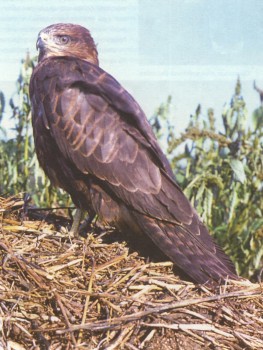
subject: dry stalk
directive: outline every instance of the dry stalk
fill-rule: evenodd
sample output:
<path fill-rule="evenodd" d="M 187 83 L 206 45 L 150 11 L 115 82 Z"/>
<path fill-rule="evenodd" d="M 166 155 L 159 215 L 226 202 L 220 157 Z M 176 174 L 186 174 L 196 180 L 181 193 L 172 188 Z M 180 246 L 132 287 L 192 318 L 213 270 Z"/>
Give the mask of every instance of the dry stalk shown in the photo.
<path fill-rule="evenodd" d="M 250 283 L 246 281 L 229 281 L 224 286 L 211 289 L 180 280 L 173 272 L 171 262 L 147 263 L 145 258 L 129 252 L 124 243 L 106 243 L 107 235 L 112 235 L 112 228 L 97 237 L 91 230 L 86 240 L 69 237 L 66 230 L 58 230 L 58 219 L 54 216 L 56 223 L 56 229 L 44 220 L 20 220 L 19 207 L 24 206 L 21 198 L 4 199 L 0 197 L 0 257 L 2 264 L 0 270 L 0 320 L 2 335 L 2 348 L 28 349 L 33 348 L 103 350 L 101 349 L 160 350 L 173 350 L 176 343 L 184 344 L 180 347 L 191 350 L 201 349 L 211 345 L 223 350 L 263 349 L 263 306 L 262 285 Z"/>

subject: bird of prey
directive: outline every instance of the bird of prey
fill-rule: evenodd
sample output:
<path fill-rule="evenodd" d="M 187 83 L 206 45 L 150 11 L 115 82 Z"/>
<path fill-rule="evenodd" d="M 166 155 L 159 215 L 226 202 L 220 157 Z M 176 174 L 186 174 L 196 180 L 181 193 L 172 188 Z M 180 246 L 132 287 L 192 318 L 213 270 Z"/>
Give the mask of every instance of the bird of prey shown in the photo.
<path fill-rule="evenodd" d="M 130 94 L 109 74 L 99 67 L 97 50 L 89 31 L 80 25 L 58 23 L 50 26 L 40 31 L 37 41 L 39 52 L 38 63 L 31 78 L 30 87 L 30 95 L 32 106 L 32 119 L 36 152 L 40 164 L 53 185 L 61 187 L 69 193 L 76 207 L 88 211 L 91 216 L 97 214 L 104 222 L 114 226 L 123 231 L 127 229 L 135 233 L 144 233 L 179 267 L 198 283 L 204 283 L 208 281 L 223 281 L 227 278 L 237 279 L 234 266 L 228 257 L 213 240 L 197 213 L 176 183 L 170 166 L 158 143 L 142 109 Z"/>

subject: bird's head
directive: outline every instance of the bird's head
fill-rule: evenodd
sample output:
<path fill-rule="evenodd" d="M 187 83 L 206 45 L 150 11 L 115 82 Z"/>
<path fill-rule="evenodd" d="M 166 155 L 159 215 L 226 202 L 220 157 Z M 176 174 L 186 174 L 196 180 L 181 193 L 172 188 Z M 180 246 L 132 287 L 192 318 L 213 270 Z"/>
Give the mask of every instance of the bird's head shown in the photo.
<path fill-rule="evenodd" d="M 98 65 L 98 55 L 95 43 L 88 30 L 80 25 L 61 23 L 57 23 L 49 26 L 40 31 L 38 37 L 36 46 L 39 51 L 39 55 L 38 60 L 39 62 L 44 59 L 50 57 L 66 56 L 77 57 L 90 62 Z"/>

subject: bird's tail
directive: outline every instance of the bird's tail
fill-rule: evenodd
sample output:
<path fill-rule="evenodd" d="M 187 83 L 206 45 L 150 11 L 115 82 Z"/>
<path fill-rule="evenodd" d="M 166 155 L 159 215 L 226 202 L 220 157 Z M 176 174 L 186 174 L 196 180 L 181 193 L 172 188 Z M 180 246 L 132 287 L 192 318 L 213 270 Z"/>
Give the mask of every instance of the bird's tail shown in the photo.
<path fill-rule="evenodd" d="M 138 213 L 134 213 L 136 223 L 141 230 L 146 233 L 161 250 L 166 255 L 178 266 L 194 280 L 199 283 L 204 283 L 208 281 L 224 282 L 227 278 L 232 279 L 238 279 L 233 263 L 230 259 L 216 243 L 214 243 L 212 238 L 203 224 L 199 222 L 201 230 L 205 230 L 198 237 L 189 231 L 185 227 L 146 216 Z M 205 237 L 208 242 L 200 240 L 200 236 Z"/>

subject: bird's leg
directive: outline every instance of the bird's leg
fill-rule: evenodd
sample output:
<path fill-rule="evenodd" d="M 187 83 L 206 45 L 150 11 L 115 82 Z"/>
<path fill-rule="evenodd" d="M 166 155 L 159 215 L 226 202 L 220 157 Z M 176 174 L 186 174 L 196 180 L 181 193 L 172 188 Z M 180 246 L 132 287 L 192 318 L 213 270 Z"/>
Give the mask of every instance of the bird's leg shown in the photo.
<path fill-rule="evenodd" d="M 69 233 L 72 234 L 77 238 L 79 235 L 79 228 L 82 217 L 84 211 L 82 209 L 78 208 L 77 208 L 75 213 L 73 217 L 73 222 Z"/>
<path fill-rule="evenodd" d="M 83 215 L 85 211 L 81 209 L 77 208 L 75 213 L 73 217 L 73 222 L 69 233 L 73 235 L 74 235 L 74 237 L 84 236 L 91 223 L 95 217 L 96 215 L 96 213 L 92 211 L 89 211 L 87 218 L 86 217 L 84 221 L 80 226 L 80 223 L 83 217 Z"/>
<path fill-rule="evenodd" d="M 79 230 L 79 235 L 83 236 L 81 237 L 86 237 L 87 235 L 87 231 L 92 228 L 90 226 L 96 215 L 96 213 L 92 211 L 90 211 L 89 210 L 88 215 L 84 220 L 82 224 L 80 225 Z"/>

